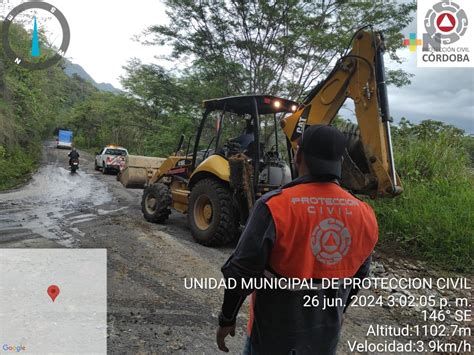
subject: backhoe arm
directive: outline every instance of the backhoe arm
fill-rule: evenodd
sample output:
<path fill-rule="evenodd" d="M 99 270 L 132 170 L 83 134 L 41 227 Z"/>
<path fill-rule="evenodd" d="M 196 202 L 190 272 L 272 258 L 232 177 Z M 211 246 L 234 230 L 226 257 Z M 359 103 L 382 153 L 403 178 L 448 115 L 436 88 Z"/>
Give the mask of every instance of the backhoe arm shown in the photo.
<path fill-rule="evenodd" d="M 298 140 L 306 125 L 323 124 L 330 124 L 347 98 L 349 97 L 354 101 L 362 145 L 356 141 L 359 136 L 352 132 L 347 154 L 344 156 L 342 185 L 356 193 L 360 193 L 372 196 L 394 196 L 400 194 L 403 190 L 395 169 L 390 130 L 390 117 L 387 97 L 383 59 L 384 43 L 381 35 L 361 30 L 355 34 L 351 52 L 339 59 L 335 67 L 326 79 L 312 90 L 295 113 L 282 120 L 282 127 L 294 153 L 297 147 Z"/>

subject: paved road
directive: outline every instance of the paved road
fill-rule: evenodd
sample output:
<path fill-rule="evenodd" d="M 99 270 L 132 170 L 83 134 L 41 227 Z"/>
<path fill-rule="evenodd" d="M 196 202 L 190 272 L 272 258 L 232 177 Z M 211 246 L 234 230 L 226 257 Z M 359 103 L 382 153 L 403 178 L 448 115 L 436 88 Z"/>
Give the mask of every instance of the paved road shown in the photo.
<path fill-rule="evenodd" d="M 93 159 L 89 154 L 82 153 L 78 175 L 71 175 L 67 169 L 67 151 L 55 149 L 50 142 L 45 147 L 44 159 L 42 166 L 27 185 L 11 192 L 0 194 L 0 248 L 108 248 L 108 348 L 110 354 L 141 353 L 161 353 L 212 354 L 217 353 L 214 340 L 216 319 L 223 293 L 213 290 L 187 290 L 184 286 L 184 277 L 220 277 L 219 269 L 231 253 L 232 246 L 218 249 L 202 247 L 194 242 L 186 226 L 186 217 L 173 212 L 166 225 L 151 224 L 143 220 L 140 209 L 141 190 L 128 190 L 123 188 L 113 175 L 104 175 L 93 170 Z M 351 309 L 345 321 L 339 353 L 347 353 L 347 340 L 377 340 L 366 334 L 368 325 L 377 323 L 389 325 L 404 324 L 399 310 L 389 310 L 380 307 Z M 232 353 L 239 353 L 244 340 L 247 306 L 243 305 L 236 336 L 227 342 Z M 399 272 L 389 266 L 385 264 L 384 272 Z M 383 341 L 393 339 L 385 336 Z"/>

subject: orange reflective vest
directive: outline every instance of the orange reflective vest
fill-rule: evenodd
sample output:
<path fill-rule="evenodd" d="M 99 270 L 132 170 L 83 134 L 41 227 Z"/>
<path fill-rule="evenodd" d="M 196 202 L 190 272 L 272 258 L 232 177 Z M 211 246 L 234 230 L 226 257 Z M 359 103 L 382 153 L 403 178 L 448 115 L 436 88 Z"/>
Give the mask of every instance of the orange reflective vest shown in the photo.
<path fill-rule="evenodd" d="M 371 254 L 378 239 L 378 227 L 375 215 L 370 206 L 352 195 L 335 183 L 310 182 L 297 184 L 283 189 L 278 194 L 274 194 L 265 202 L 271 213 L 275 226 L 276 239 L 270 255 L 268 265 L 269 269 L 280 277 L 313 279 L 330 278 L 346 278 L 353 277 L 364 262 Z M 250 336 L 254 318 L 254 308 L 256 293 L 253 292 L 250 304 L 250 315 L 248 325 L 248 331 Z"/>
<path fill-rule="evenodd" d="M 309 278 L 337 278 L 352 277 L 371 253 L 378 239 L 378 227 L 375 216 L 370 206 L 355 197 L 334 183 L 306 183 L 283 189 L 281 193 L 271 198 L 267 202 L 275 224 L 276 232 L 276 241 L 270 256 L 269 266 L 280 275 L 286 277 Z"/>

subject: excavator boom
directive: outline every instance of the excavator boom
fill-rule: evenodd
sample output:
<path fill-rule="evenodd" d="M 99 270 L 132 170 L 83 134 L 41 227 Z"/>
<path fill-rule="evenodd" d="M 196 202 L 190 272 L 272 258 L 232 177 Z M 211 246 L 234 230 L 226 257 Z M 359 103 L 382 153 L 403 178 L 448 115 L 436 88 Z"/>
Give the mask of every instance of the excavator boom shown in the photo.
<path fill-rule="evenodd" d="M 349 132 L 349 144 L 347 153 L 344 157 L 342 180 L 342 185 L 355 193 L 359 193 L 372 196 L 396 196 L 403 191 L 400 180 L 395 170 L 390 129 L 390 117 L 385 77 L 383 55 L 385 50 L 383 36 L 379 33 L 364 30 L 360 30 L 353 37 L 352 48 L 350 52 L 339 59 L 328 77 L 311 91 L 296 112 L 282 120 L 282 127 L 286 135 L 293 154 L 297 148 L 298 140 L 306 126 L 318 124 L 330 124 L 348 97 L 354 101 L 356 115 L 358 122 L 358 132 Z"/>

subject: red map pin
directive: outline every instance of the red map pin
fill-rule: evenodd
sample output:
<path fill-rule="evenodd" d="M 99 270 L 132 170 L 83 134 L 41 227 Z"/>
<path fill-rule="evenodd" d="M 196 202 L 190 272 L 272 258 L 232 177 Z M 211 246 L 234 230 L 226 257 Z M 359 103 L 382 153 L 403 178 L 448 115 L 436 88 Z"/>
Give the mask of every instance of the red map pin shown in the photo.
<path fill-rule="evenodd" d="M 50 297 L 52 299 L 53 303 L 59 294 L 60 292 L 60 291 L 59 287 L 55 285 L 52 285 L 48 287 L 47 292 Z"/>

